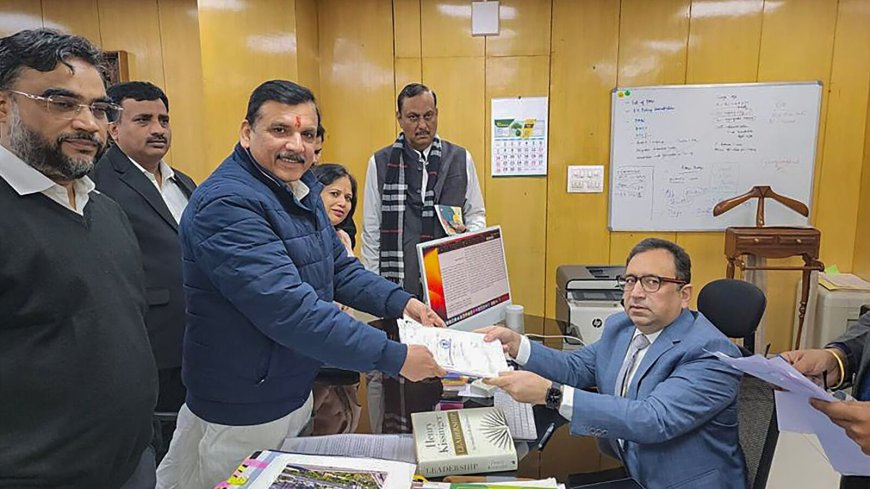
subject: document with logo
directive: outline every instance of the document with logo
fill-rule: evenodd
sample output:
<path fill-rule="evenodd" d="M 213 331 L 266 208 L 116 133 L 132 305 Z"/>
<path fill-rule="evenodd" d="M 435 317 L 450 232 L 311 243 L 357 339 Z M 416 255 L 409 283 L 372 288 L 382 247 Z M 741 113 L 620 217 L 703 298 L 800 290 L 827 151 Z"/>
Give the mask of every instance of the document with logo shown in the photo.
<path fill-rule="evenodd" d="M 448 236 L 454 235 L 460 233 L 459 228 L 464 226 L 462 208 L 458 206 L 435 205 L 437 215 L 443 229 Z"/>
<path fill-rule="evenodd" d="M 500 372 L 509 370 L 502 346 L 501 341 L 484 342 L 484 334 L 432 327 L 425 327 L 410 319 L 398 319 L 399 335 L 402 343 L 410 345 L 422 345 L 428 348 L 439 365 L 449 372 L 453 372 L 471 377 L 479 377 L 486 378 L 497 377 Z"/>

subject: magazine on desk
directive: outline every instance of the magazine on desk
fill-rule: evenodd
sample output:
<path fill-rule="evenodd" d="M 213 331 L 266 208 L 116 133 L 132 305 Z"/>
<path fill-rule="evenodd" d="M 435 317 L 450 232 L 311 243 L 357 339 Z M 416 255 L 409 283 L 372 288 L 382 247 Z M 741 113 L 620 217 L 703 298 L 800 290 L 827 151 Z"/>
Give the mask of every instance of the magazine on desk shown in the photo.
<path fill-rule="evenodd" d="M 214 489 L 294 489 L 298 488 L 311 489 L 410 489 L 415 469 L 414 464 L 392 461 L 364 458 L 340 457 L 305 455 L 272 451 L 263 451 L 254 454 L 243 462 L 227 481 L 217 485 Z"/>
<path fill-rule="evenodd" d="M 425 477 L 449 475 L 475 474 L 491 472 L 512 471 L 517 469 L 517 452 L 504 413 L 498 408 L 490 407 L 416 413 L 411 414 L 417 461 L 417 472 Z"/>

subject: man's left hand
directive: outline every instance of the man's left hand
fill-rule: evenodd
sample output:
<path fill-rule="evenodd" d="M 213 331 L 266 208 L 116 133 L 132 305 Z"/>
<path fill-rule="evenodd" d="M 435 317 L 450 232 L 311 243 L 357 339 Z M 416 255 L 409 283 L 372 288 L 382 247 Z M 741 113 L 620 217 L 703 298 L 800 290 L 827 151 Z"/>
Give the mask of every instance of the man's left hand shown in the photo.
<path fill-rule="evenodd" d="M 499 377 L 483 379 L 485 383 L 496 386 L 504 390 L 519 402 L 535 404 L 545 404 L 547 392 L 551 386 L 552 382 L 534 373 L 527 371 L 509 371 L 500 373 Z"/>
<path fill-rule="evenodd" d="M 864 454 L 870 455 L 870 402 L 851 401 L 829 402 L 811 398 L 810 402 L 814 407 L 828 416 L 836 424 L 845 429 L 847 435 L 859 445 Z"/>
<path fill-rule="evenodd" d="M 414 298 L 413 298 L 405 305 L 404 313 L 413 319 L 425 326 L 445 327 L 444 321 L 429 306 Z"/>

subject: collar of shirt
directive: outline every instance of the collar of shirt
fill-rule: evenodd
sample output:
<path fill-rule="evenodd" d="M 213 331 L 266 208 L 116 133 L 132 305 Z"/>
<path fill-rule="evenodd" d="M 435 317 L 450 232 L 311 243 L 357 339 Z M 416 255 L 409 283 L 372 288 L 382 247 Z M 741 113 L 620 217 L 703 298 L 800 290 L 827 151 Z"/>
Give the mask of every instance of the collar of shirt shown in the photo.
<path fill-rule="evenodd" d="M 76 208 L 70 208 L 68 201 L 68 193 L 66 187 L 58 184 L 28 164 L 4 147 L 0 145 L 0 176 L 21 196 L 37 193 L 43 193 L 56 201 L 77 212 L 82 209 L 87 201 L 87 195 L 95 189 L 95 184 L 88 176 L 75 180 L 74 185 L 76 196 Z"/>
<path fill-rule="evenodd" d="M 413 150 L 417 153 L 422 156 L 422 158 L 427 164 L 428 162 L 428 158 L 432 148 L 433 144 L 430 143 L 423 151 Z M 435 137 L 439 137 L 436 133 Z"/>
<path fill-rule="evenodd" d="M 660 335 L 664 329 L 660 329 L 654 333 L 647 334 L 645 335 L 649 341 L 649 344 L 646 349 L 648 349 Z M 637 336 L 643 334 L 640 330 L 636 328 L 634 333 L 632 337 L 632 341 Z"/>
<path fill-rule="evenodd" d="M 161 159 L 158 166 L 163 181 L 174 179 L 175 175 L 174 170 L 167 164 Z M 156 184 L 156 177 L 154 174 L 147 170 L 139 164 L 134 159 L 129 156 L 127 156 L 134 166 L 144 173 L 150 180 Z"/>

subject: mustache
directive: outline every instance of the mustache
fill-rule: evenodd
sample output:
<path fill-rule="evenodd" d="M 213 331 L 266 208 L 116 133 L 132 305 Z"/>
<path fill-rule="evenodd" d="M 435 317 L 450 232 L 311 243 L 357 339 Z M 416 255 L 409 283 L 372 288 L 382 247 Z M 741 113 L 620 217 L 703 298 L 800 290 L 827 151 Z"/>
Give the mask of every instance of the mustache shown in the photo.
<path fill-rule="evenodd" d="M 148 143 L 154 142 L 158 142 L 167 143 L 167 139 L 165 136 L 159 135 L 161 136 L 154 136 L 150 137 L 145 141 Z"/>
<path fill-rule="evenodd" d="M 90 142 L 100 148 L 104 146 L 105 142 L 95 135 L 91 133 L 80 131 L 73 133 L 69 133 L 63 134 L 58 137 L 56 141 L 58 145 L 66 141 L 71 140 L 75 140 L 86 141 Z"/>
<path fill-rule="evenodd" d="M 278 158 L 288 160 L 293 162 L 302 163 L 306 163 L 303 155 L 287 152 L 283 152 L 278 154 Z"/>

